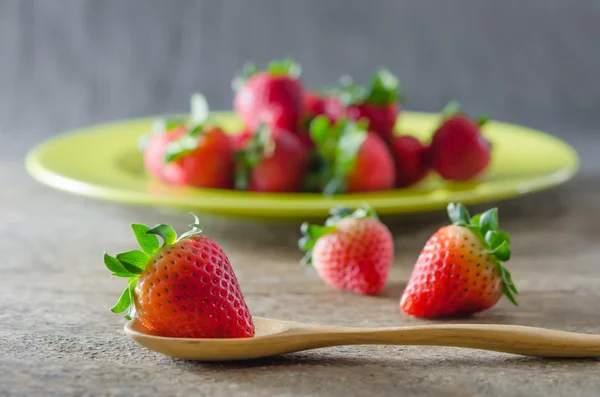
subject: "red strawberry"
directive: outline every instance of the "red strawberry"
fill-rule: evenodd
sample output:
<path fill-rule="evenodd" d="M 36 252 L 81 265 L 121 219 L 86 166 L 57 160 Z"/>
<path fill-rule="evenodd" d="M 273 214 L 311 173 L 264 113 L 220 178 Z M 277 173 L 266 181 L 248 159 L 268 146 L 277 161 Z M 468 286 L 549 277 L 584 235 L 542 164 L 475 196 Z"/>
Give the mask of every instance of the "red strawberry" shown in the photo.
<path fill-rule="evenodd" d="M 396 177 L 393 159 L 386 145 L 378 135 L 368 132 L 364 124 L 342 119 L 332 125 L 326 116 L 318 116 L 311 124 L 311 137 L 315 143 L 323 165 L 320 171 L 321 187 L 326 195 L 344 192 L 363 192 L 393 189 Z"/>
<path fill-rule="evenodd" d="M 446 117 L 434 134 L 430 148 L 430 156 L 433 168 L 445 179 L 450 180 L 463 181 L 473 179 L 482 173 L 490 163 L 491 149 L 490 144 L 481 134 L 480 129 L 488 119 L 483 118 L 476 122 L 459 113 L 452 103 L 448 108 L 454 109 L 453 114 L 446 110 Z"/>
<path fill-rule="evenodd" d="M 143 251 L 136 250 L 118 254 L 115 258 L 105 253 L 104 258 L 105 264 L 114 276 L 128 278 L 128 285 L 117 303 L 111 310 L 115 313 L 127 312 L 126 318 L 130 319 L 137 315 L 140 322 L 147 328 L 162 336 L 171 337 L 206 338 L 242 338 L 254 336 L 255 330 L 252 319 L 233 270 L 227 257 L 219 245 L 210 239 L 198 235 L 201 231 L 197 218 L 192 230 L 177 238 L 174 230 L 168 225 L 159 225 L 151 229 L 144 225 L 133 224 L 132 228 Z M 159 246 L 158 234 L 163 240 L 163 245 Z"/>
<path fill-rule="evenodd" d="M 399 80 L 386 69 L 382 69 L 373 74 L 369 87 L 357 86 L 348 78 L 342 80 L 340 87 L 334 90 L 334 96 L 325 103 L 325 112 L 333 121 L 345 117 L 358 121 L 366 118 L 369 122 L 369 130 L 376 132 L 387 142 L 394 134 L 394 129 L 400 109 L 397 100 L 399 89 Z"/>
<path fill-rule="evenodd" d="M 186 134 L 169 143 L 166 150 L 165 163 L 161 175 L 162 179 L 167 183 L 175 185 L 187 185 L 199 187 L 229 189 L 233 188 L 233 180 L 235 164 L 234 157 L 234 151 L 230 138 L 218 127 L 205 127 L 199 125 Z"/>
<path fill-rule="evenodd" d="M 323 281 L 334 288 L 369 295 L 376 295 L 384 288 L 387 280 L 389 269 L 393 260 L 394 252 L 392 235 L 387 227 L 379 221 L 374 211 L 366 206 L 353 212 L 347 208 L 336 208 L 331 211 L 332 216 L 326 221 L 325 226 L 303 224 L 301 230 L 304 236 L 300 239 L 299 244 L 300 250 L 307 252 L 302 262 L 312 264 Z"/>
<path fill-rule="evenodd" d="M 290 60 L 279 62 L 271 62 L 266 71 L 259 71 L 255 66 L 250 64 L 246 65 L 244 73 L 246 80 L 235 79 L 234 85 L 237 90 L 234 99 L 234 109 L 246 125 L 253 131 L 257 131 L 261 124 L 265 124 L 269 127 L 289 130 L 293 131 L 297 128 L 303 113 L 303 89 L 299 80 L 300 68 Z"/>
<path fill-rule="evenodd" d="M 301 190 L 308 163 L 308 152 L 298 137 L 293 133 L 282 130 L 271 131 L 267 127 L 263 126 L 242 151 L 237 153 L 236 188 L 260 192 L 295 192 Z"/>
<path fill-rule="evenodd" d="M 419 140 L 411 136 L 399 136 L 391 139 L 390 148 L 395 160 L 396 168 L 396 186 L 401 187 L 406 187 L 414 185 L 423 179 L 429 173 L 429 167 L 427 159 L 427 146 L 423 145 Z"/>
<path fill-rule="evenodd" d="M 450 204 L 447 209 L 453 225 L 442 227 L 428 240 L 418 258 L 411 277 L 401 298 L 400 305 L 404 312 L 419 317 L 432 317 L 466 315 L 479 312 L 494 306 L 503 294 L 516 306 L 514 294 L 518 294 L 508 271 L 503 264 L 510 259 L 510 240 L 508 234 L 498 230 L 497 210 L 495 208 L 470 218 L 466 208 L 460 204 Z"/>

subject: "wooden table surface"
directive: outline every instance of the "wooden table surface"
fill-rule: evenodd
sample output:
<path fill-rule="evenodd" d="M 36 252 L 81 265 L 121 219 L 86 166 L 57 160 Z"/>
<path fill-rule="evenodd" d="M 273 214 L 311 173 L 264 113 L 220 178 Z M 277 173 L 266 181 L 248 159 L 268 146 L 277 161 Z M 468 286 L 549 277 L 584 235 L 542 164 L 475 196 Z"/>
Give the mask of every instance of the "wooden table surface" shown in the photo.
<path fill-rule="evenodd" d="M 189 223 L 186 216 L 89 200 L 57 192 L 28 179 L 23 168 L 22 151 L 3 149 L 0 164 L 0 252 L 0 395 L 46 396 L 139 395 L 254 396 L 397 396 L 414 394 L 452 396 L 500 395 L 509 396 L 600 396 L 600 362 L 596 360 L 546 360 L 463 349 L 423 347 L 356 346 L 324 349 L 243 363 L 205 364 L 171 359 L 145 350 L 128 339 L 121 330 L 125 320 L 109 311 L 123 287 L 122 280 L 112 279 L 102 263 L 103 250 L 114 253 L 133 248 L 135 241 L 128 224 L 135 222 L 150 224 L 166 222 L 181 230 Z M 600 334 L 600 244 L 600 176 L 590 172 L 555 190 L 498 203 L 502 227 L 513 235 L 513 259 L 508 263 L 520 292 L 520 308 L 513 307 L 505 300 L 485 313 L 458 322 L 520 324 Z M 441 212 L 388 220 L 396 241 L 396 255 L 389 285 L 380 297 L 365 297 L 333 291 L 296 263 L 301 256 L 296 247 L 298 224 L 262 225 L 255 223 L 203 218 L 206 234 L 220 243 L 231 259 L 253 314 L 291 320 L 360 326 L 397 326 L 423 323 L 399 313 L 398 300 L 421 245 L 445 220 L 445 213 Z"/>

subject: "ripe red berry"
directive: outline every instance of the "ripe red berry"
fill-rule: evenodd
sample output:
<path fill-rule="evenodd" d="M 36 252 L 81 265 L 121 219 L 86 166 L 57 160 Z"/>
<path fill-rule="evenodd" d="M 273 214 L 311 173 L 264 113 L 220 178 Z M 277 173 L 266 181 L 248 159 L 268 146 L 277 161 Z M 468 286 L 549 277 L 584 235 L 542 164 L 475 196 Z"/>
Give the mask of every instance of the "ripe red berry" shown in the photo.
<path fill-rule="evenodd" d="M 128 278 L 128 285 L 118 302 L 111 310 L 115 313 L 127 312 L 126 318 L 130 319 L 136 316 L 144 326 L 162 336 L 196 338 L 243 338 L 255 336 L 253 321 L 241 291 L 235 274 L 226 255 L 216 242 L 198 235 L 201 231 L 197 218 L 192 230 L 177 238 L 174 230 L 168 225 L 158 225 L 151 229 L 144 225 L 137 224 L 131 225 L 142 250 L 129 251 L 116 256 L 104 255 L 105 264 L 114 276 Z M 157 235 L 163 238 L 163 245 L 159 246 Z"/>
<path fill-rule="evenodd" d="M 428 163 L 427 152 L 428 148 L 417 139 L 411 136 L 400 136 L 392 138 L 390 145 L 390 149 L 394 157 L 396 168 L 396 187 L 409 187 L 421 181 L 429 172 L 430 168 Z"/>
<path fill-rule="evenodd" d="M 512 281 L 511 275 L 503 264 L 510 259 L 510 237 L 498 229 L 497 209 L 493 209 L 471 217 L 462 205 L 449 204 L 448 211 L 453 224 L 441 228 L 427 241 L 418 258 L 409 281 L 401 298 L 400 305 L 404 312 L 419 317 L 435 317 L 473 314 L 491 308 L 504 295 L 516 305 L 514 295 L 518 293 Z"/>
<path fill-rule="evenodd" d="M 479 124 L 462 114 L 456 113 L 446 118 L 435 132 L 431 142 L 429 155 L 434 169 L 445 179 L 449 180 L 464 181 L 472 179 L 481 174 L 488 167 L 491 156 L 491 148 L 489 143 L 481 134 L 480 128 L 483 123 Z"/>
<path fill-rule="evenodd" d="M 303 94 L 303 88 L 299 80 L 300 68 L 290 60 L 279 62 L 275 61 L 271 62 L 266 70 L 260 71 L 253 65 L 245 65 L 245 81 L 236 80 L 236 93 L 234 99 L 234 109 L 246 126 L 255 132 L 263 124 L 269 127 L 295 131 L 299 124 L 304 111 Z"/>
<path fill-rule="evenodd" d="M 346 208 L 337 208 L 332 211 L 332 215 L 323 226 L 303 224 L 301 229 L 304 236 L 298 243 L 301 250 L 307 252 L 303 262 L 312 264 L 322 280 L 333 288 L 368 295 L 376 295 L 385 287 L 390 267 L 394 257 L 393 242 L 391 234 L 387 227 L 379 221 L 374 211 L 366 206 L 353 212 Z"/>

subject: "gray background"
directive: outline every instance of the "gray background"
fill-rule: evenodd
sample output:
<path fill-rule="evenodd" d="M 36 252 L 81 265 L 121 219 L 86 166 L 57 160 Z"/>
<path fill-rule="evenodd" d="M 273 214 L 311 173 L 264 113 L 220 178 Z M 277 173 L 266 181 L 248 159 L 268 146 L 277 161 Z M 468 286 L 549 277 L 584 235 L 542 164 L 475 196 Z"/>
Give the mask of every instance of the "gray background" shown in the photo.
<path fill-rule="evenodd" d="M 0 150 L 23 153 L 31 143 L 73 128 L 104 121 L 187 110 L 189 94 L 198 90 L 207 96 L 213 109 L 231 108 L 230 79 L 246 60 L 264 63 L 270 59 L 291 56 L 303 65 L 305 83 L 314 87 L 335 81 L 341 74 L 348 73 L 363 81 L 376 66 L 385 65 L 401 78 L 410 109 L 437 111 L 450 99 L 459 99 L 470 113 L 488 112 L 495 118 L 540 128 L 572 142 L 582 155 L 584 169 L 596 168 L 595 153 L 599 150 L 597 127 L 600 120 L 600 85 L 597 80 L 600 70 L 600 0 L 454 0 L 450 1 L 434 0 L 221 0 L 0 0 L 0 134 L 11 137 L 9 145 Z"/>

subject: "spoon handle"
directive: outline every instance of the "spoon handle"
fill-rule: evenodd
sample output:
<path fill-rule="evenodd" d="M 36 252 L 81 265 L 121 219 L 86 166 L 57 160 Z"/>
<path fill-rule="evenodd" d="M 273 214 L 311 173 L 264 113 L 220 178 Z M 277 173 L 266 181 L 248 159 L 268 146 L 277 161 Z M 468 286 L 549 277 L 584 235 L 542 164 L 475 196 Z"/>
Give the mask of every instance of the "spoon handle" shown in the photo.
<path fill-rule="evenodd" d="M 395 328 L 374 328 L 326 327 L 322 331 L 330 337 L 332 344 L 372 344 L 445 346 L 470 348 L 540 357 L 600 357 L 600 335 L 584 334 L 524 326 L 508 325 L 460 324 L 450 325 L 443 324 Z"/>

